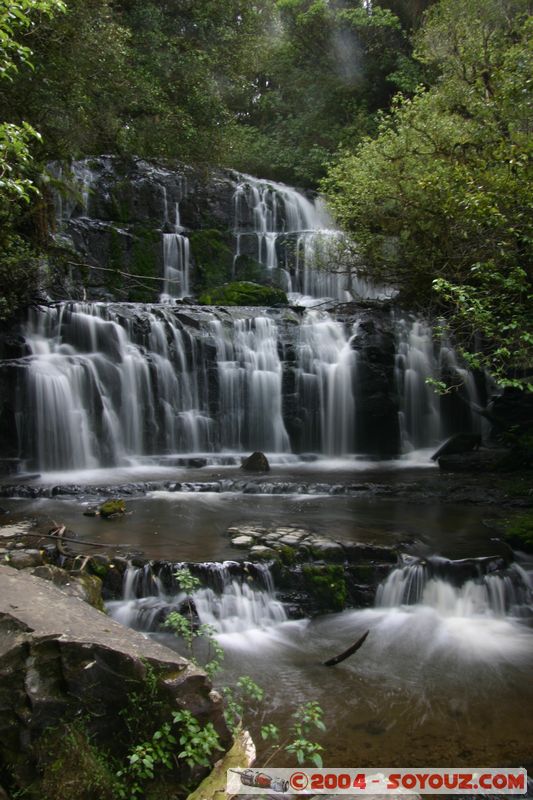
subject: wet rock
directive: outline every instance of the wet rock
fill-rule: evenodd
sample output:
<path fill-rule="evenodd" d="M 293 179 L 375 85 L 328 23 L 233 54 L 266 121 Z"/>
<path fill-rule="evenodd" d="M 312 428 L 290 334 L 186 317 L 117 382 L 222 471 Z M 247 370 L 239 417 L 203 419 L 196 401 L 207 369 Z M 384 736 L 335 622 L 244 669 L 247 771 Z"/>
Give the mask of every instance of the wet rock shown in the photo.
<path fill-rule="evenodd" d="M 243 470 L 257 472 L 266 472 L 270 471 L 270 466 L 266 456 L 263 452 L 256 451 L 243 461 L 242 466 Z"/>
<path fill-rule="evenodd" d="M 243 525 L 241 526 L 233 526 L 228 529 L 227 534 L 233 537 L 236 536 L 246 536 L 251 537 L 255 539 L 263 537 L 267 532 L 265 528 L 247 525 Z"/>
<path fill-rule="evenodd" d="M 396 563 L 398 556 L 395 548 L 381 545 L 352 542 L 343 542 L 344 550 L 348 561 L 357 563 L 361 561 L 372 561 Z"/>
<path fill-rule="evenodd" d="M 90 575 L 86 573 L 81 573 L 77 575 L 54 565 L 47 564 L 38 567 L 33 570 L 32 575 L 51 582 L 56 586 L 62 589 L 66 594 L 80 599 L 102 612 L 105 611 L 102 595 L 102 581 L 95 575 Z"/>
<path fill-rule="evenodd" d="M 470 473 L 476 474 L 512 470 L 507 459 L 510 451 L 499 449 L 483 449 L 476 452 L 466 452 L 439 456 L 438 460 L 439 468 L 445 472 Z"/>
<path fill-rule="evenodd" d="M 254 544 L 254 539 L 250 536 L 245 536 L 244 535 L 235 537 L 231 540 L 231 544 L 233 547 L 246 549 L 250 547 Z"/>
<path fill-rule="evenodd" d="M 9 565 L 18 570 L 33 568 L 42 564 L 43 562 L 43 554 L 38 550 L 21 550 L 13 550 L 9 556 Z"/>
<path fill-rule="evenodd" d="M 345 556 L 343 547 L 339 543 L 326 539 L 313 539 L 310 543 L 311 552 L 315 558 L 322 560 L 343 561 Z"/>
<path fill-rule="evenodd" d="M 124 500 L 119 499 L 112 500 L 108 500 L 100 506 L 99 511 L 100 516 L 104 519 L 108 519 L 125 513 L 126 508 Z"/>

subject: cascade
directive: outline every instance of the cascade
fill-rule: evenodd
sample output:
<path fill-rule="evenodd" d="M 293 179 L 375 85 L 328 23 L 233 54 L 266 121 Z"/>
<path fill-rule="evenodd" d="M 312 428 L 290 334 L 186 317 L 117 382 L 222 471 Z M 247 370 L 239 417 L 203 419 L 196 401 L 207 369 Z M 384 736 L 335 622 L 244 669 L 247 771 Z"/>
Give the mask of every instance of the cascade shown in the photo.
<path fill-rule="evenodd" d="M 397 608 L 403 606 L 426 606 L 432 608 L 441 616 L 471 618 L 479 615 L 493 617 L 532 615 L 533 611 L 533 583 L 530 575 L 519 564 L 513 563 L 507 569 L 496 572 L 483 570 L 483 560 L 479 560 L 476 576 L 467 577 L 464 573 L 464 563 L 450 561 L 436 557 L 424 561 L 409 559 L 407 563 L 391 572 L 387 578 L 378 588 L 376 599 L 376 608 Z"/>
<path fill-rule="evenodd" d="M 319 197 L 312 200 L 293 188 L 277 182 L 261 180 L 248 175 L 239 175 L 234 195 L 234 233 L 236 241 L 235 262 L 242 253 L 244 240 L 252 238 L 252 251 L 258 262 L 271 272 L 279 269 L 284 289 L 296 299 L 301 299 L 301 295 L 316 298 L 328 297 L 339 300 L 351 300 L 352 283 L 356 278 L 354 274 L 331 270 L 331 263 L 337 261 L 341 234 L 335 229 L 323 200 Z M 356 289 L 371 291 L 362 281 Z"/>
<path fill-rule="evenodd" d="M 186 453 L 245 452 L 254 448 L 274 453 L 289 453 L 293 447 L 287 429 L 287 380 L 293 390 L 289 393 L 303 423 L 298 446 L 332 455 L 355 453 L 355 410 L 353 387 L 357 357 L 350 345 L 351 330 L 324 312 L 308 311 L 301 326 L 287 328 L 275 312 L 233 317 L 195 309 L 201 320 L 201 330 L 186 324 L 176 306 L 142 306 L 96 303 L 71 303 L 33 310 L 25 333 L 29 354 L 20 360 L 20 408 L 17 419 L 20 446 L 29 466 L 45 470 L 122 465 L 138 457 Z M 283 337 L 292 336 L 293 362 L 285 361 Z"/>
<path fill-rule="evenodd" d="M 434 445 L 457 430 L 466 430 L 482 434 L 489 432 L 480 414 L 473 413 L 473 409 L 482 405 L 479 389 L 471 372 L 460 366 L 454 349 L 446 339 L 436 345 L 431 325 L 421 319 L 400 317 L 395 322 L 397 349 L 395 360 L 395 380 L 399 401 L 399 420 L 403 451 Z M 439 379 L 444 375 L 449 377 L 461 388 L 450 398 L 445 398 L 436 393 L 430 382 Z"/>
<path fill-rule="evenodd" d="M 207 584 L 192 594 L 194 607 L 201 623 L 211 625 L 217 633 L 231 633 L 264 628 L 286 621 L 287 617 L 282 604 L 276 599 L 272 578 L 266 565 L 253 564 L 256 577 L 253 587 L 244 579 L 232 575 L 232 562 L 198 564 L 195 569 L 200 569 Z M 122 599 L 108 602 L 107 606 L 112 617 L 121 623 L 139 630 L 154 631 L 160 626 L 170 611 L 181 609 L 188 596 L 176 587 L 165 588 L 165 583 L 149 563 L 143 567 L 129 566 L 124 573 Z"/>
<path fill-rule="evenodd" d="M 174 203 L 174 222 L 170 222 L 169 206 L 166 189 L 163 185 L 162 189 L 164 214 L 163 227 L 165 231 L 169 227 L 173 227 L 173 232 L 163 232 L 163 292 L 160 298 L 161 303 L 172 302 L 174 298 L 182 298 L 188 295 L 190 291 L 189 283 L 190 261 L 190 244 L 189 239 L 184 233 L 181 225 L 179 201 Z M 181 178 L 179 182 L 179 194 L 182 198 L 187 193 L 187 186 L 185 178 Z"/>

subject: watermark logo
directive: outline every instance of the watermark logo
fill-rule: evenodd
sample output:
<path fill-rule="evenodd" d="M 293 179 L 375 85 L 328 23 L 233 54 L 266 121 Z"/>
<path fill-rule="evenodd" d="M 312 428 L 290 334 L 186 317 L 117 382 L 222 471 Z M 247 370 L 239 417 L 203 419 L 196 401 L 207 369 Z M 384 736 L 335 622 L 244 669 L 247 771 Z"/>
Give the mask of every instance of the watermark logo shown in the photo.
<path fill-rule="evenodd" d="M 478 794 L 521 795 L 527 792 L 527 771 L 523 768 L 510 769 L 502 768 L 483 769 L 461 768 L 435 769 L 431 768 L 354 769 L 282 769 L 274 768 L 267 771 L 251 769 L 227 771 L 227 792 L 231 794 L 262 794 L 266 793 L 281 794 L 348 794 L 352 795 L 361 794 L 403 794 L 407 795 L 430 794 Z"/>

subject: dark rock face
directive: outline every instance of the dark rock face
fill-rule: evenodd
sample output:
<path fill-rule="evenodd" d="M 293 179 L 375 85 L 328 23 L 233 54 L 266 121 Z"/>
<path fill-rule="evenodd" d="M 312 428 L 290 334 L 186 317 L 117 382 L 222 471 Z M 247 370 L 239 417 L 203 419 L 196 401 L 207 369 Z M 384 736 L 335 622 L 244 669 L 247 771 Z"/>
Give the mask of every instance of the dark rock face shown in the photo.
<path fill-rule="evenodd" d="M 399 452 L 400 434 L 398 416 L 398 407 L 394 382 L 394 366 L 396 343 L 390 313 L 378 311 L 363 311 L 357 327 L 357 332 L 352 341 L 352 347 L 358 356 L 353 391 L 355 396 L 357 437 L 358 444 L 362 451 L 371 455 L 392 456 Z"/>
<path fill-rule="evenodd" d="M 232 230 L 234 181 L 231 174 L 216 170 L 203 171 L 184 165 L 177 165 L 172 168 L 138 159 L 122 160 L 116 157 L 100 156 L 73 163 L 71 176 L 58 164 L 51 164 L 51 170 L 64 179 L 75 180 L 82 190 L 74 199 L 56 198 L 57 229 L 54 236 L 60 261 L 66 261 L 65 275 L 50 291 L 56 299 L 70 298 L 108 301 L 122 299 L 153 303 L 162 290 L 162 282 L 153 279 L 163 276 L 163 247 L 161 234 L 175 231 L 178 225 L 183 230 L 213 229 Z M 135 281 L 121 274 L 127 272 L 139 277 Z"/>
<path fill-rule="evenodd" d="M 173 652 L 120 625 L 77 598 L 70 597 L 47 581 L 0 566 L 0 771 L 9 775 L 18 786 L 28 785 L 36 776 L 36 743 L 45 730 L 81 715 L 87 719 L 88 728 L 98 746 L 112 753 L 117 753 L 118 743 L 124 740 L 126 720 L 119 714 L 128 704 L 131 693 L 142 692 L 149 667 L 157 676 L 156 694 L 165 712 L 187 708 L 203 725 L 210 720 L 221 737 L 222 744 L 227 746 L 230 738 L 223 719 L 220 698 L 212 692 L 206 675 Z M 156 714 L 154 730 L 159 726 Z"/>

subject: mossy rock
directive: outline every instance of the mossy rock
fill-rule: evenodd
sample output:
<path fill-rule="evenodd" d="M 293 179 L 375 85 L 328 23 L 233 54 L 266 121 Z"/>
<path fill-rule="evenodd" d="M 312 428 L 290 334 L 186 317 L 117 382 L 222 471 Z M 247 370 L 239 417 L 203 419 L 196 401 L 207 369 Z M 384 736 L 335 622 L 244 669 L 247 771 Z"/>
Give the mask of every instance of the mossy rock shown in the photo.
<path fill-rule="evenodd" d="M 340 611 L 345 608 L 347 599 L 347 589 L 344 568 L 338 565 L 304 565 L 302 571 L 306 591 L 316 603 L 320 611 Z"/>
<path fill-rule="evenodd" d="M 516 515 L 504 523 L 504 539 L 512 546 L 527 552 L 533 552 L 533 512 Z"/>
<path fill-rule="evenodd" d="M 203 293 L 199 298 L 199 302 L 204 305 L 241 306 L 257 306 L 268 307 L 288 304 L 287 296 L 283 291 L 274 287 L 264 286 L 252 282 L 236 281 L 213 289 Z"/>
<path fill-rule="evenodd" d="M 235 259 L 234 270 L 235 279 L 239 281 L 245 281 L 260 282 L 264 274 L 265 270 L 262 264 L 249 255 L 241 254 Z"/>
<path fill-rule="evenodd" d="M 118 515 L 125 513 L 126 509 L 124 500 L 120 499 L 112 499 L 104 502 L 99 508 L 99 512 L 101 517 L 105 519 Z"/>
<path fill-rule="evenodd" d="M 189 237 L 191 252 L 195 267 L 196 280 L 195 284 L 198 291 L 204 291 L 224 284 L 231 279 L 233 266 L 233 251 L 227 234 L 217 229 L 203 229 L 192 232 Z"/>

